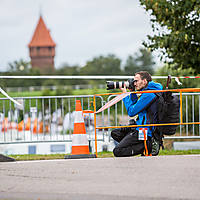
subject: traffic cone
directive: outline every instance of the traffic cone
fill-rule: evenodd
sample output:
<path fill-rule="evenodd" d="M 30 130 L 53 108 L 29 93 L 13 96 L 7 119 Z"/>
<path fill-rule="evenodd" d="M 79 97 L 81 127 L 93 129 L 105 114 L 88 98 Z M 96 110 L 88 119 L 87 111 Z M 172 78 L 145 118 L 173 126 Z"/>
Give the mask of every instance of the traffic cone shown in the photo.
<path fill-rule="evenodd" d="M 95 158 L 96 156 L 97 155 L 91 154 L 89 154 L 89 146 L 87 137 L 86 132 L 85 124 L 84 122 L 83 113 L 80 100 L 76 100 L 75 116 L 74 121 L 74 127 L 72 139 L 72 150 L 71 155 L 66 155 L 65 158 Z"/>

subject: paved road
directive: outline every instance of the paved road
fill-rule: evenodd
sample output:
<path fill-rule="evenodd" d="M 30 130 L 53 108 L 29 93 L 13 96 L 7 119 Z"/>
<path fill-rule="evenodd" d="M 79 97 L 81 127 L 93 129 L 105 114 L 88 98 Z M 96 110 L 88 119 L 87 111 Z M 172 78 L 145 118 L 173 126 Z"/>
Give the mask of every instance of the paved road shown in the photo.
<path fill-rule="evenodd" d="M 0 200 L 69 200 L 116 200 L 121 199 L 125 200 L 142 199 L 146 200 L 157 199 L 200 199 L 200 155 L 191 155 L 189 156 L 168 156 L 146 157 L 140 157 L 92 159 L 41 161 L 32 161 L 5 163 L 0 163 Z"/>

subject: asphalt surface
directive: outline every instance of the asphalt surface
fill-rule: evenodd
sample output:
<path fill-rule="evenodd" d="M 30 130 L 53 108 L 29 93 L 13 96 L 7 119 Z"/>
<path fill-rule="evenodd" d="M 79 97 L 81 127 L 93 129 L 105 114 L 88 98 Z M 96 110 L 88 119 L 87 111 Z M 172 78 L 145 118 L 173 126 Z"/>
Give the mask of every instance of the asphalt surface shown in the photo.
<path fill-rule="evenodd" d="M 32 161 L 0 163 L 0 200 L 88 200 L 116 200 L 121 199 L 125 200 L 142 199 L 147 200 L 156 199 L 200 199 L 200 155 L 188 155 L 186 156 L 168 156 L 146 157 L 109 158 L 75 159 L 69 159 L 46 161 Z"/>

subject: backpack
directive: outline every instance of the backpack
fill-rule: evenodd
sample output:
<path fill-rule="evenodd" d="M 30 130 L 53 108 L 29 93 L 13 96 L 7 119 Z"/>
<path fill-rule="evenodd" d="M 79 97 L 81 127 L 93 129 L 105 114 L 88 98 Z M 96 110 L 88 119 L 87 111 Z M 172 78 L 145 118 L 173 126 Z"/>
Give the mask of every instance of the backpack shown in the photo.
<path fill-rule="evenodd" d="M 173 93 L 169 91 L 167 92 L 159 93 L 155 93 L 158 98 L 157 102 L 158 116 L 158 122 L 159 124 L 172 123 L 179 123 L 179 119 L 180 101 L 178 97 L 171 94 Z M 157 126 L 157 130 L 164 135 L 172 135 L 176 133 L 176 131 L 177 125 L 167 125 L 163 126 Z"/>
<path fill-rule="evenodd" d="M 158 122 L 159 124 L 172 123 L 179 123 L 179 118 L 180 102 L 178 97 L 171 94 L 173 93 L 169 91 L 167 92 L 159 93 L 155 93 L 158 98 L 157 100 L 158 118 Z M 163 126 L 158 126 L 156 127 L 152 136 L 152 156 L 155 156 L 159 154 L 160 147 L 162 147 L 162 149 L 164 149 L 163 142 L 162 138 L 163 140 L 164 135 L 172 135 L 176 133 L 176 131 L 177 125 L 167 125 Z"/>

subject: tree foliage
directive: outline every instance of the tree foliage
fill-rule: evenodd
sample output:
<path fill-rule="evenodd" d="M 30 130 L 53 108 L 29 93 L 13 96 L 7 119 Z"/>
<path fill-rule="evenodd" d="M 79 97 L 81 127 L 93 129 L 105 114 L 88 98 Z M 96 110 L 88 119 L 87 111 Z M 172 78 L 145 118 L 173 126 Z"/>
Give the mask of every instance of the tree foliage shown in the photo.
<path fill-rule="evenodd" d="M 200 28 L 200 0 L 140 0 L 141 4 L 145 9 L 145 10 L 150 12 L 151 17 L 152 27 L 154 34 L 153 36 L 148 35 L 148 41 L 143 44 L 152 50 L 160 49 L 162 53 L 161 59 L 162 59 L 166 62 L 173 63 L 173 66 L 181 67 L 183 69 L 190 68 L 190 67 L 194 69 L 196 73 L 200 73 L 200 36 L 199 32 Z"/>
<path fill-rule="evenodd" d="M 9 68 L 7 72 L 3 72 L 0 74 L 7 76 L 14 76 L 31 75 L 40 75 L 40 71 L 37 69 L 31 68 L 30 63 L 30 62 L 20 59 L 21 60 L 16 60 L 13 62 L 8 64 Z M 0 82 L 1 87 L 25 87 L 34 86 L 38 86 L 42 85 L 42 80 L 40 79 L 2 79 Z"/>
<path fill-rule="evenodd" d="M 155 63 L 153 60 L 153 57 L 151 52 L 144 48 L 140 48 L 139 51 L 140 52 L 135 53 L 133 56 L 129 55 L 126 61 L 126 63 L 124 67 L 124 73 L 128 75 L 132 75 L 136 72 L 141 71 L 147 71 L 151 74 L 155 73 L 154 72 L 154 68 L 153 67 Z"/>
<path fill-rule="evenodd" d="M 165 76 L 169 75 L 178 77 L 187 75 L 190 76 L 194 74 L 194 69 L 190 68 L 185 69 L 179 68 L 175 70 L 173 66 L 170 66 L 167 64 L 160 68 L 156 71 L 155 76 Z M 182 88 L 195 88 L 200 86 L 200 80 L 198 79 L 191 79 L 187 78 L 189 79 L 182 79 L 178 80 L 182 83 L 182 85 L 178 85 L 178 83 L 173 78 L 169 86 L 171 89 Z M 160 82 L 164 87 L 165 87 L 167 83 L 167 79 L 160 79 L 156 81 Z"/>
<path fill-rule="evenodd" d="M 56 74 L 58 75 L 75 76 L 79 75 L 80 73 L 80 68 L 81 70 L 80 66 L 76 65 L 71 66 L 68 64 L 62 64 L 64 65 L 60 68 L 55 70 Z M 87 84 L 87 81 L 83 80 L 78 80 L 78 83 L 77 80 L 73 79 L 74 80 L 68 79 L 63 79 L 65 80 L 59 79 L 57 81 L 57 85 L 72 85 Z"/>
<path fill-rule="evenodd" d="M 26 61 L 22 59 L 18 60 L 20 61 L 15 61 L 12 63 L 7 64 L 9 65 L 9 71 L 12 72 L 19 72 L 21 74 L 27 74 L 25 73 L 29 72 L 30 68 L 31 68 L 30 66 L 30 62 Z"/>
<path fill-rule="evenodd" d="M 82 68 L 81 69 L 80 74 L 83 75 L 117 75 L 121 75 L 121 60 L 114 55 L 112 54 L 110 54 L 106 56 L 101 56 L 93 58 L 92 60 L 87 62 L 85 66 Z"/>

